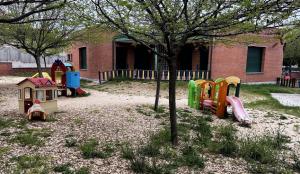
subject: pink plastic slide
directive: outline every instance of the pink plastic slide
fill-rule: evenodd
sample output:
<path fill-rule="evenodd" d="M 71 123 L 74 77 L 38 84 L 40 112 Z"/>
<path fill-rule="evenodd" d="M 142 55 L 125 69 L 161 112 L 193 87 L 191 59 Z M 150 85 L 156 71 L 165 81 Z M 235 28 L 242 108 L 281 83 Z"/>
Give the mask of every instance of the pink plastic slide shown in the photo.
<path fill-rule="evenodd" d="M 233 112 L 237 120 L 241 123 L 245 125 L 250 125 L 252 122 L 251 118 L 248 115 L 245 110 L 241 101 L 238 97 L 232 96 L 227 96 L 226 99 L 228 103 L 232 106 Z"/>

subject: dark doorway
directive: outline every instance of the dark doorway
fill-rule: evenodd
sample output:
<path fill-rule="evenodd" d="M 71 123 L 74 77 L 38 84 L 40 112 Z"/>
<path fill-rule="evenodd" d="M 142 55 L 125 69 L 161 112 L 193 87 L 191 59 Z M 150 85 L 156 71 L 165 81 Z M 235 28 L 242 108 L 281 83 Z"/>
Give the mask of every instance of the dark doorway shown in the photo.
<path fill-rule="evenodd" d="M 127 69 L 127 48 L 125 47 L 117 47 L 116 50 L 116 69 Z"/>
<path fill-rule="evenodd" d="M 192 45 L 186 45 L 181 51 L 179 54 L 178 62 L 177 66 L 179 67 L 176 69 L 183 70 L 192 70 L 192 59 L 193 49 L 194 49 Z"/>
<path fill-rule="evenodd" d="M 153 60 L 151 52 L 148 52 L 148 49 L 144 46 L 137 46 L 135 49 L 135 60 L 134 67 L 135 69 L 148 70 L 152 70 L 153 68 Z"/>
<path fill-rule="evenodd" d="M 27 113 L 29 108 L 33 105 L 33 93 L 32 89 L 27 87 L 28 88 L 24 88 L 24 113 Z"/>
<path fill-rule="evenodd" d="M 209 52 L 209 47 L 205 46 L 201 46 L 199 47 L 200 53 L 200 70 L 207 71 L 208 69 Z"/>

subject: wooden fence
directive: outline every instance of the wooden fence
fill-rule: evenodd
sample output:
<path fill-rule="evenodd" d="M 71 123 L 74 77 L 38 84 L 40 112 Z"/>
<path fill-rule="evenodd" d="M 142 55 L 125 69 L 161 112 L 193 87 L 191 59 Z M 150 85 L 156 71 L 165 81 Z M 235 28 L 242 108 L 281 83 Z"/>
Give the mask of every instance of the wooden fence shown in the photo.
<path fill-rule="evenodd" d="M 292 88 L 296 87 L 296 80 L 297 82 L 296 78 L 288 79 L 286 79 L 278 77 L 276 83 L 278 85 L 288 87 L 294 87 Z"/>
<path fill-rule="evenodd" d="M 125 78 L 139 80 L 155 80 L 157 77 L 157 71 L 151 70 L 134 70 L 123 69 L 119 70 L 115 70 L 102 72 L 99 71 L 98 74 L 99 78 L 99 82 L 100 84 L 105 81 L 111 80 L 117 78 Z M 208 71 L 201 71 L 183 70 L 179 70 L 175 73 L 177 73 L 177 80 L 183 80 L 185 81 L 193 79 L 210 79 L 210 72 Z M 169 71 L 162 71 L 161 74 L 162 80 L 169 80 Z"/>

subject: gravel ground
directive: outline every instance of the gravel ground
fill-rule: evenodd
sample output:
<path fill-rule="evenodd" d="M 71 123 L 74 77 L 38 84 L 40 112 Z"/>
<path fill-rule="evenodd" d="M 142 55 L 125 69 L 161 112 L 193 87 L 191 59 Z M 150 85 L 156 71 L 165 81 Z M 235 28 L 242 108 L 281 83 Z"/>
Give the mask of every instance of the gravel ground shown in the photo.
<path fill-rule="evenodd" d="M 272 97 L 279 101 L 282 105 L 289 106 L 295 106 L 300 107 L 300 94 L 292 94 L 276 93 L 271 93 Z"/>
<path fill-rule="evenodd" d="M 154 98 L 149 96 L 128 94 L 119 91 L 115 93 L 86 90 L 92 94 L 88 97 L 76 98 L 68 98 L 64 97 L 60 98 L 58 102 L 59 112 L 54 115 L 55 121 L 45 122 L 35 121 L 27 123 L 27 127 L 37 129 L 46 128 L 50 130 L 51 136 L 47 138 L 44 146 L 31 148 L 22 146 L 18 144 L 9 141 L 11 137 L 0 136 L 0 147 L 10 147 L 9 151 L 0 157 L 1 163 L 6 165 L 0 165 L 0 173 L 10 173 L 14 167 L 14 163 L 10 160 L 14 157 L 26 154 L 34 154 L 48 157 L 50 166 L 55 166 L 59 164 L 71 163 L 76 169 L 85 166 L 89 168 L 92 173 L 133 173 L 128 169 L 129 165 L 128 161 L 121 158 L 118 151 L 112 157 L 105 159 L 83 159 L 79 149 L 75 147 L 71 148 L 65 146 L 65 137 L 72 135 L 80 142 L 90 138 L 94 138 L 100 141 L 100 143 L 111 142 L 129 142 L 137 146 L 147 141 L 151 132 L 155 132 L 161 128 L 161 120 L 149 117 L 137 112 L 135 108 L 139 105 L 144 104 L 153 104 Z M 258 135 L 275 132 L 279 129 L 283 130 L 284 134 L 288 135 L 292 140 L 289 146 L 294 149 L 299 148 L 300 128 L 300 119 L 292 116 L 269 111 L 250 110 L 246 111 L 253 117 L 254 123 L 251 128 L 241 127 L 230 119 L 220 119 L 213 117 L 212 125 L 216 126 L 233 123 L 237 128 L 239 137 Z M 10 77 L 0 77 L 0 117 L 11 119 L 18 121 L 24 120 L 24 115 L 18 114 L 17 93 L 15 84 L 24 78 Z M 206 156 L 205 168 L 201 171 L 194 171 L 184 167 L 178 169 L 177 173 L 247 173 L 245 161 L 238 159 L 230 158 L 219 155 Z M 10 132 L 12 137 L 18 132 L 20 128 L 13 127 L 3 130 L 0 129 L 0 134 L 4 131 Z M 177 107 L 186 107 L 187 99 L 181 99 L 177 101 Z M 164 106 L 168 104 L 168 100 L 162 97 L 161 102 Z M 148 92 L 140 90 L 140 94 Z M 127 91 L 130 89 L 125 89 L 121 91 Z"/>

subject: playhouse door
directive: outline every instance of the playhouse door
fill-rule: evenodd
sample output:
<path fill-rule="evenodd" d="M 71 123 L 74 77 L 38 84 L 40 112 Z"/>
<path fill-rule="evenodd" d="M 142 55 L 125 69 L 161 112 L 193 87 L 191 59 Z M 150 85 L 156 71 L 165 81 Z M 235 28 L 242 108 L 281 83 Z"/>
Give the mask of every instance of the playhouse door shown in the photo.
<path fill-rule="evenodd" d="M 31 101 L 24 101 L 24 112 L 27 113 L 29 108 L 33 105 L 33 102 Z"/>
<path fill-rule="evenodd" d="M 24 111 L 26 114 L 28 110 L 33 104 L 33 90 L 30 88 L 24 88 Z"/>

